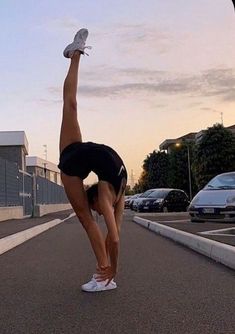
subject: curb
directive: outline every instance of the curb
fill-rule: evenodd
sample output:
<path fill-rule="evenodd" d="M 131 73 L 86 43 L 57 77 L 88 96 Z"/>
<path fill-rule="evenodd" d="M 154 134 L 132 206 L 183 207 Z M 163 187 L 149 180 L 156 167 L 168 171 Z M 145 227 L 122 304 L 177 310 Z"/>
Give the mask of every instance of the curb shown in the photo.
<path fill-rule="evenodd" d="M 235 269 L 235 247 L 212 240 L 197 236 L 190 233 L 186 232 L 167 226 L 145 219 L 141 218 L 137 216 L 134 216 L 133 221 L 138 224 L 158 234 L 168 238 L 188 247 L 193 250 L 227 266 L 232 269 Z"/>
<path fill-rule="evenodd" d="M 57 225 L 69 219 L 76 215 L 73 213 L 66 218 L 62 220 L 60 219 L 55 219 L 46 223 L 39 225 L 33 227 L 14 234 L 0 239 L 0 256 L 4 253 L 34 237 Z"/>

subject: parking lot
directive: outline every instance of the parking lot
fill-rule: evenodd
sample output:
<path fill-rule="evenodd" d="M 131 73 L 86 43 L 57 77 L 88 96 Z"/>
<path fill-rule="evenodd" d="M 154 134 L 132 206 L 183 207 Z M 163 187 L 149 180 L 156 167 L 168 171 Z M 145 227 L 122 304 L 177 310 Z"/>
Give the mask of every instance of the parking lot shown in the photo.
<path fill-rule="evenodd" d="M 190 222 L 190 216 L 186 211 L 181 213 L 137 213 L 138 216 L 170 227 L 196 235 L 220 242 L 230 245 L 235 246 L 235 231 L 233 233 L 233 229 L 235 230 L 235 223 L 221 223 L 215 222 L 195 223 Z M 223 231 L 228 229 L 232 229 L 232 233 L 231 234 L 225 231 Z M 133 216 L 133 211 L 129 213 Z M 209 232 L 209 234 L 204 234 L 205 232 Z M 217 231 L 215 235 L 213 231 Z"/>
<path fill-rule="evenodd" d="M 235 328 L 233 312 L 235 306 L 234 271 L 171 241 L 155 234 L 133 223 L 133 213 L 126 209 L 121 235 L 121 248 L 119 272 L 116 279 L 118 286 L 118 290 L 95 294 L 88 294 L 81 291 L 80 286 L 89 279 L 93 273 L 96 263 L 85 233 L 75 216 L 0 256 L 1 277 L 0 295 L 0 334 L 20 333 L 39 334 L 64 333 L 69 334 L 118 333 L 199 334 L 233 333 Z M 0 229 L 11 225 L 11 234 L 18 221 L 0 223 Z M 104 224 L 100 218 L 99 224 L 104 228 Z M 175 216 L 168 216 L 169 220 Z"/>

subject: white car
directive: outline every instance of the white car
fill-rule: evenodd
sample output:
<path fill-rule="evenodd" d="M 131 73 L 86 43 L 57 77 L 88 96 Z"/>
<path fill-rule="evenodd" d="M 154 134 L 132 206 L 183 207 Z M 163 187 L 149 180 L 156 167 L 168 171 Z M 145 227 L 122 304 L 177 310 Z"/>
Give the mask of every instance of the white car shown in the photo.
<path fill-rule="evenodd" d="M 191 222 L 217 221 L 220 222 L 235 222 L 235 172 L 226 173 L 220 174 L 215 177 L 195 196 L 191 202 L 188 210 L 191 217 Z"/>

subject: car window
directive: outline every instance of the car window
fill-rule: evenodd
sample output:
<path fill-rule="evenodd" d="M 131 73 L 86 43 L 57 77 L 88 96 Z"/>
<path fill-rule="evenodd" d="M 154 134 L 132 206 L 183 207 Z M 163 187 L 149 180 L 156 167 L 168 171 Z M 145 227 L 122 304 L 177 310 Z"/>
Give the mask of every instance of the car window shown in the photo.
<path fill-rule="evenodd" d="M 235 189 L 235 173 L 227 173 L 229 174 L 225 174 L 219 175 L 212 179 L 205 187 L 205 189 Z"/>
<path fill-rule="evenodd" d="M 168 200 L 172 200 L 174 197 L 174 191 L 170 191 L 167 196 L 166 199 Z"/>
<path fill-rule="evenodd" d="M 185 193 L 180 191 L 179 192 L 178 190 L 177 195 L 178 200 L 182 201 L 187 199 L 187 197 Z"/>
<path fill-rule="evenodd" d="M 153 193 L 153 190 L 149 190 L 145 192 L 139 197 L 147 197 L 152 191 Z"/>
<path fill-rule="evenodd" d="M 170 191 L 162 190 L 158 190 L 154 191 L 147 197 L 152 198 L 165 198 L 169 192 Z"/>

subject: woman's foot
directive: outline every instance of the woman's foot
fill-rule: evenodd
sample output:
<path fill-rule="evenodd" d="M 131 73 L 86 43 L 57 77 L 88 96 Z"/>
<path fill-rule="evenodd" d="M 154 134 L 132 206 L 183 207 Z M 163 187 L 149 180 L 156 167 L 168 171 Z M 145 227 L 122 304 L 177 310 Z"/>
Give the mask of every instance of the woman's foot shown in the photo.
<path fill-rule="evenodd" d="M 90 48 L 92 47 L 87 47 L 85 46 L 86 40 L 88 36 L 88 30 L 84 28 L 81 28 L 76 34 L 74 38 L 74 41 L 66 47 L 63 53 L 66 58 L 72 58 L 75 51 L 80 51 L 81 54 L 85 54 L 84 53 L 85 48 Z"/>
<path fill-rule="evenodd" d="M 106 285 L 108 281 L 108 280 L 100 282 L 99 282 L 96 280 L 97 276 L 97 274 L 94 274 L 91 280 L 87 283 L 82 285 L 81 289 L 86 292 L 99 292 L 103 291 L 112 290 L 117 288 L 117 286 L 116 282 L 112 279 L 108 285 Z"/>

